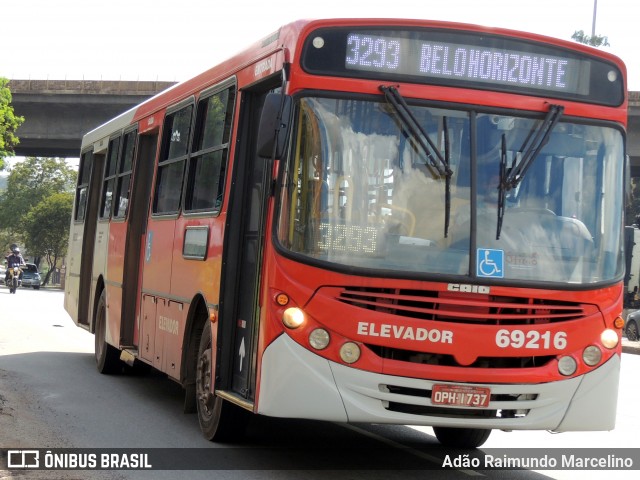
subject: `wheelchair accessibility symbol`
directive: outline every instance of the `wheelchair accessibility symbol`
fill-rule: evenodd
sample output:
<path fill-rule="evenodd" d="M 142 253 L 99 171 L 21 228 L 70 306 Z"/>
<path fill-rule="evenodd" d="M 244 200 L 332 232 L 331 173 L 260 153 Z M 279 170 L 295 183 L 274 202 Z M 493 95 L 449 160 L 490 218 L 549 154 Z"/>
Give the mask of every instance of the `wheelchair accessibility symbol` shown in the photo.
<path fill-rule="evenodd" d="M 488 249 L 479 248 L 477 251 L 477 277 L 504 278 L 504 250 Z"/>

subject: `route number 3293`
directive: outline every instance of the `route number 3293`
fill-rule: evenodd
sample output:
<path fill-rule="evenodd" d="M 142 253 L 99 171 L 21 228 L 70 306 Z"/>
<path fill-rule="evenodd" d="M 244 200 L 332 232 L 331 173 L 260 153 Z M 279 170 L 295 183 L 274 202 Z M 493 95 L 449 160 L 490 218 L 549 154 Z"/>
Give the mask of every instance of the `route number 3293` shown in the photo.
<path fill-rule="evenodd" d="M 496 334 L 496 345 L 501 348 L 505 348 L 509 347 L 514 348 L 539 349 L 547 349 L 552 348 L 562 350 L 567 347 L 567 336 L 566 332 L 554 332 L 549 331 L 541 332 L 534 330 L 529 331 L 500 329 Z"/>

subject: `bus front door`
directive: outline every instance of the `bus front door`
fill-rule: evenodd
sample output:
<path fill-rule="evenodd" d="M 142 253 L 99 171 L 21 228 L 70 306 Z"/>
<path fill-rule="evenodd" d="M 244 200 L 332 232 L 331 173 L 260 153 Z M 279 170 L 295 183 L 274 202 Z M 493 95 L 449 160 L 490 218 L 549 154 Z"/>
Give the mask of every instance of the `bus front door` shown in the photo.
<path fill-rule="evenodd" d="M 220 303 L 220 329 L 218 337 L 219 383 L 216 388 L 229 391 L 234 395 L 251 402 L 255 399 L 256 357 L 259 314 L 259 298 L 262 258 L 265 230 L 265 211 L 270 182 L 271 162 L 256 155 L 256 140 L 258 125 L 266 91 L 242 91 L 241 117 L 239 124 L 240 139 L 238 143 L 240 150 L 236 155 L 236 163 L 233 174 L 233 188 L 231 193 L 226 227 Z"/>

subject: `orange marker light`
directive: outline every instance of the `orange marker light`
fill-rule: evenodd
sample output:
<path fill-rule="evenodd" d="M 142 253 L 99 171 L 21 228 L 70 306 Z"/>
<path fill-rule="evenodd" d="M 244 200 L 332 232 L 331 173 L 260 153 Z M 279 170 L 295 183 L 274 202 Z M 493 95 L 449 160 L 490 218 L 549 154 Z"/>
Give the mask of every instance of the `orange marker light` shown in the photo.
<path fill-rule="evenodd" d="M 619 316 L 615 318 L 614 322 L 614 326 L 615 328 L 622 329 L 624 325 L 625 322 L 623 318 Z"/>
<path fill-rule="evenodd" d="M 289 298 L 287 294 L 284 293 L 280 293 L 276 295 L 275 300 L 278 305 L 283 306 L 287 305 L 289 302 Z"/>

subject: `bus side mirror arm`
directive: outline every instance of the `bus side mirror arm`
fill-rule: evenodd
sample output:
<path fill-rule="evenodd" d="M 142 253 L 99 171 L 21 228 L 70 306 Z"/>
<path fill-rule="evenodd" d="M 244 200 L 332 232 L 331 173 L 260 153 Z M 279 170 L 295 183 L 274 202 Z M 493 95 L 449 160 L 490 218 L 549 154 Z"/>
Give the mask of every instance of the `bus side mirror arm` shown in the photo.
<path fill-rule="evenodd" d="M 257 143 L 257 153 L 260 157 L 267 158 L 281 158 L 284 152 L 290 128 L 291 121 L 292 99 L 289 95 L 285 95 L 282 93 L 269 93 L 265 99 L 258 130 Z"/>

